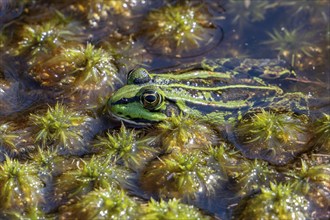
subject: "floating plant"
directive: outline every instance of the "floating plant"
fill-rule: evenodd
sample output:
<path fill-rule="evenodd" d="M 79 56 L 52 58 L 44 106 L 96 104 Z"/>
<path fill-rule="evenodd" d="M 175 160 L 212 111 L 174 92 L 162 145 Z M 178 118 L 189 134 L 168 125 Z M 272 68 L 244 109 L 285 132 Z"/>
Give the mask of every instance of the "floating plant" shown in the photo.
<path fill-rule="evenodd" d="M 129 197 L 123 190 L 119 190 L 115 188 L 107 186 L 101 189 L 97 189 L 91 192 L 84 196 L 76 203 L 69 205 L 62 206 L 60 209 L 59 219 L 119 219 L 138 219 L 139 208 L 136 201 Z"/>
<path fill-rule="evenodd" d="M 36 80 L 45 86 L 67 86 L 75 88 L 86 89 L 92 86 L 98 88 L 104 85 L 113 87 L 115 83 L 122 83 L 120 79 L 116 75 L 118 71 L 116 66 L 114 64 L 114 59 L 111 54 L 101 48 L 97 49 L 91 44 L 87 44 L 86 48 L 83 46 L 61 49 L 56 56 L 38 63 L 32 67 L 29 74 Z"/>
<path fill-rule="evenodd" d="M 156 134 L 161 141 L 162 146 L 166 151 L 170 151 L 176 149 L 184 151 L 189 151 L 194 148 L 203 148 L 207 146 L 212 144 L 215 140 L 215 133 L 210 126 L 198 119 L 196 119 L 190 116 L 181 114 L 181 115 L 169 117 L 167 120 L 157 125 L 157 129 L 151 132 L 151 134 Z"/>
<path fill-rule="evenodd" d="M 38 207 L 43 201 L 43 197 L 42 192 L 43 184 L 38 177 L 36 167 L 27 163 L 23 164 L 16 160 L 7 157 L 4 163 L 0 165 L 0 212 L 6 213 L 17 212 L 24 215 L 26 213 L 35 212 Z"/>
<path fill-rule="evenodd" d="M 54 108 L 50 106 L 45 114 L 31 114 L 30 117 L 31 122 L 35 125 L 36 132 L 35 139 L 36 142 L 41 144 L 43 147 L 50 146 L 63 147 L 68 149 L 77 147 L 81 141 L 81 133 L 77 127 L 81 125 L 86 121 L 86 117 L 77 112 L 74 111 L 59 103 L 57 103 Z"/>
<path fill-rule="evenodd" d="M 313 126 L 315 131 L 315 144 L 319 151 L 329 154 L 330 150 L 330 115 L 328 114 L 324 114 L 324 116 L 316 121 Z"/>
<path fill-rule="evenodd" d="M 129 176 L 128 172 L 121 168 L 114 165 L 108 161 L 99 158 L 93 157 L 89 161 L 81 160 L 77 161 L 75 169 L 69 170 L 65 172 L 60 176 L 56 179 L 55 196 L 57 200 L 62 201 L 69 199 L 76 199 L 82 196 L 95 189 L 105 188 L 109 187 L 113 187 L 119 189 L 125 186 L 126 180 Z"/>
<path fill-rule="evenodd" d="M 146 191 L 162 198 L 196 198 L 199 194 L 208 195 L 212 194 L 217 186 L 223 178 L 217 167 L 212 163 L 213 161 L 208 158 L 202 153 L 198 151 L 191 151 L 193 152 L 185 153 L 173 152 L 172 154 L 161 157 L 159 159 L 152 162 L 145 169 L 140 179 L 141 184 L 143 189 Z"/>
<path fill-rule="evenodd" d="M 304 115 L 296 115 L 291 112 L 274 112 L 263 110 L 261 112 L 246 116 L 236 125 L 236 135 L 240 144 L 240 149 L 244 155 L 250 158 L 259 158 L 267 161 L 273 164 L 282 165 L 287 163 L 303 152 L 310 148 L 309 143 L 311 136 L 308 130 L 308 118 Z"/>
<path fill-rule="evenodd" d="M 105 137 L 99 136 L 94 146 L 100 149 L 100 154 L 117 164 L 124 164 L 124 166 L 129 168 L 133 170 L 137 170 L 141 168 L 147 162 L 148 158 L 150 159 L 154 157 L 157 151 L 153 148 L 148 146 L 146 142 L 141 140 L 136 140 L 137 132 L 134 130 L 127 130 L 123 123 L 119 131 L 112 134 L 107 132 Z"/>
<path fill-rule="evenodd" d="M 188 219 L 193 220 L 210 219 L 210 218 L 204 215 L 197 209 L 190 205 L 187 205 L 179 202 L 181 201 L 176 199 L 171 199 L 167 202 L 163 200 L 162 199 L 158 202 L 153 199 L 151 199 L 148 203 L 147 205 L 142 206 L 142 219 L 164 219 L 162 220 L 169 219 Z"/>
<path fill-rule="evenodd" d="M 2 123 L 4 124 L 0 124 L 0 151 L 4 150 L 6 152 L 10 154 L 17 153 L 16 145 L 15 144 L 15 140 L 19 137 L 18 134 L 14 133 L 13 130 L 13 125 L 10 123 Z"/>
<path fill-rule="evenodd" d="M 263 187 L 261 189 L 261 193 L 258 194 L 250 198 L 246 201 L 242 200 L 238 207 L 239 214 L 236 219 L 302 219 L 310 219 L 310 214 L 308 209 L 309 203 L 305 198 L 305 197 L 295 192 L 295 188 L 290 184 L 275 183 L 271 183 L 269 188 Z"/>
<path fill-rule="evenodd" d="M 148 14 L 143 23 L 145 35 L 153 48 L 153 50 L 162 50 L 161 52 L 169 54 L 176 55 L 180 52 L 198 48 L 208 43 L 211 36 L 210 16 L 203 5 L 196 5 L 186 2 L 182 4 L 167 5 L 152 11 Z"/>
<path fill-rule="evenodd" d="M 290 30 L 283 27 L 280 31 L 276 29 L 273 30 L 273 33 L 267 33 L 271 39 L 264 42 L 263 43 L 270 46 L 279 52 L 279 55 L 290 60 L 292 66 L 296 66 L 300 59 L 304 56 L 310 57 L 314 53 L 312 53 L 314 45 L 312 42 L 315 42 L 314 38 L 315 36 L 315 31 L 306 32 L 302 33 L 302 29 L 298 28 Z"/>

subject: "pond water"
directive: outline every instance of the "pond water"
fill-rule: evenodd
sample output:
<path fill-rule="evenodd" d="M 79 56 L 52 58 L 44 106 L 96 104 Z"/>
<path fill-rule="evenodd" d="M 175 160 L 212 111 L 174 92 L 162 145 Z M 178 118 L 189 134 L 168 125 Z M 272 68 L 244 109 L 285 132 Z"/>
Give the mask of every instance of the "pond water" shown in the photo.
<path fill-rule="evenodd" d="M 83 0 L 54 1 L 34 0 L 0 0 L 0 218 L 58 218 L 62 219 L 76 217 L 96 218 L 112 216 L 116 219 L 139 218 L 153 219 L 166 214 L 153 213 L 151 198 L 168 200 L 175 198 L 196 208 L 196 216 L 226 219 L 237 217 L 244 219 L 257 215 L 282 217 L 292 212 L 291 218 L 329 218 L 330 177 L 329 156 L 330 65 L 329 61 L 330 41 L 329 19 L 330 3 L 326 0 L 224 0 L 220 1 L 214 0 L 155 0 Z M 289 92 L 299 92 L 311 99 L 310 117 L 306 126 L 312 130 L 316 126 L 312 140 L 319 138 L 309 149 L 294 156 L 294 160 L 280 166 L 266 160 L 247 159 L 234 147 L 222 148 L 233 131 L 226 125 L 215 128 L 202 121 L 200 125 L 189 118 L 174 119 L 155 128 L 124 128 L 118 120 L 111 118 L 105 109 L 109 97 L 126 84 L 127 73 L 134 68 L 142 67 L 153 73 L 182 72 L 207 60 L 214 60 L 221 58 L 237 58 L 242 61 L 246 58 L 284 60 L 293 74 L 277 84 Z M 172 158 L 168 145 L 188 145 L 189 141 L 206 153 L 202 155 L 179 150 L 178 158 Z M 267 195 L 273 193 L 296 204 L 280 213 L 281 206 Z M 289 115 L 283 121 L 293 120 L 305 123 L 305 119 Z M 287 196 L 302 186 L 306 187 L 295 198 Z M 182 120 L 180 136 L 173 131 L 180 125 L 174 120 Z M 257 203 L 275 207 L 275 211 L 270 208 L 258 209 Z M 126 205 L 110 205 L 106 202 L 117 200 Z M 188 216 L 188 211 L 165 218 Z M 256 205 L 256 212 L 243 208 Z M 115 198 L 108 196 L 109 191 L 119 195 Z M 312 180 L 306 183 L 301 180 L 303 176 Z M 232 166 L 242 166 L 240 170 L 232 170 Z M 227 157 L 226 162 L 220 159 L 220 154 Z M 210 189 L 208 184 L 212 181 L 216 183 Z M 289 192 L 278 195 L 278 191 Z"/>

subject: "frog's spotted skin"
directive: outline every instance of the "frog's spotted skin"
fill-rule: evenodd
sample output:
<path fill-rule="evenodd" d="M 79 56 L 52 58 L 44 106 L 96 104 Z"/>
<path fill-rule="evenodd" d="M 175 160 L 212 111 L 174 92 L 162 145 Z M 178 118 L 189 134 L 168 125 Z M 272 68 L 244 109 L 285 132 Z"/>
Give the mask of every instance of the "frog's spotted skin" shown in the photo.
<path fill-rule="evenodd" d="M 293 73 L 289 69 L 285 67 L 283 61 L 264 59 L 259 60 L 251 59 L 221 59 L 214 61 L 204 61 L 198 68 L 194 70 L 171 72 L 159 74 L 151 73 L 142 68 L 137 69 L 129 73 L 127 85 L 121 88 L 109 99 L 107 107 L 110 114 L 124 121 L 138 125 L 144 125 L 162 121 L 173 114 L 185 113 L 208 118 L 219 123 L 234 119 L 253 108 L 264 108 L 281 107 L 298 109 L 302 110 L 306 109 L 306 105 L 303 95 L 297 93 L 291 94 L 284 94 L 281 88 L 276 85 L 272 85 L 266 82 L 263 77 L 268 78 L 282 78 Z M 276 105 L 275 98 L 277 103 L 281 103 L 281 106 Z M 288 100 L 293 97 L 293 101 Z"/>

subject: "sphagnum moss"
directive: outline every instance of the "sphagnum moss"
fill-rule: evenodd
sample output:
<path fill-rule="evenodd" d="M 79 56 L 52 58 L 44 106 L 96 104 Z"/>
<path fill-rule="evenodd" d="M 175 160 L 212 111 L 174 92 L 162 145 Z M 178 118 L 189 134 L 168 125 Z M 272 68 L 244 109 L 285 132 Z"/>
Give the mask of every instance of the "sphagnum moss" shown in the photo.
<path fill-rule="evenodd" d="M 31 114 L 30 117 L 31 122 L 35 125 L 36 131 L 35 141 L 38 143 L 41 143 L 42 147 L 51 146 L 68 148 L 69 149 L 73 147 L 81 142 L 81 136 L 80 131 L 76 128 L 81 125 L 85 122 L 86 117 L 68 108 L 62 104 L 58 103 L 54 107 L 49 107 L 46 113 L 42 115 L 40 114 Z"/>
<path fill-rule="evenodd" d="M 15 146 L 15 141 L 19 136 L 13 132 L 12 124 L 10 123 L 4 123 L 0 125 L 0 149 L 3 149 L 9 153 L 9 154 L 13 153 L 17 153 L 17 150 Z"/>
<path fill-rule="evenodd" d="M 328 114 L 324 114 L 324 116 L 316 121 L 314 124 L 315 131 L 314 129 L 315 136 L 316 136 L 314 141 L 317 149 L 318 151 L 323 152 L 329 154 L 330 152 L 330 115 Z"/>
<path fill-rule="evenodd" d="M 142 176 L 140 178 L 141 185 L 144 190 L 161 198 L 181 198 L 185 199 L 196 198 L 200 195 L 211 195 L 220 183 L 223 177 L 218 167 L 214 166 L 213 161 L 206 157 L 202 152 L 193 151 L 188 153 L 173 152 L 172 154 L 161 157 L 159 159 L 152 162 L 145 169 Z"/>
<path fill-rule="evenodd" d="M 172 199 L 168 201 L 161 200 L 158 202 L 153 199 L 151 199 L 146 205 L 142 206 L 141 213 L 141 219 L 145 220 L 152 219 L 162 220 L 173 219 L 179 219 L 200 220 L 204 219 L 202 220 L 210 219 L 210 218 L 204 215 L 197 209 L 192 206 L 181 203 L 180 204 L 180 200 L 174 199 Z"/>
<path fill-rule="evenodd" d="M 238 208 L 243 208 L 241 209 L 237 219 L 293 219 L 310 219 L 310 214 L 308 210 L 309 206 L 309 202 L 305 198 L 304 196 L 296 192 L 294 186 L 290 184 L 281 184 L 271 183 L 269 188 L 267 187 L 262 187 L 260 193 L 250 198 L 241 206 L 239 204 Z"/>
<path fill-rule="evenodd" d="M 22 214 L 29 213 L 33 209 L 37 209 L 38 205 L 43 202 L 43 197 L 42 192 L 43 184 L 38 177 L 36 167 L 27 163 L 23 164 L 13 159 L 7 157 L 4 163 L 0 165 L 0 212 L 17 212 Z"/>
<path fill-rule="evenodd" d="M 210 36 L 206 37 L 209 30 L 205 26 L 204 24 L 209 23 L 210 17 L 208 17 L 207 12 L 203 11 L 203 5 L 195 6 L 187 2 L 182 4 L 168 5 L 150 12 L 143 23 L 145 28 L 145 36 L 147 36 L 151 44 L 154 48 L 163 49 L 163 52 L 171 54 L 200 47 L 205 41 L 205 39 L 210 39 Z"/>
<path fill-rule="evenodd" d="M 60 176 L 56 180 L 55 195 L 59 200 L 74 199 L 80 198 L 82 196 L 95 189 L 110 187 L 119 188 L 126 186 L 129 176 L 128 172 L 121 167 L 116 166 L 109 162 L 109 161 L 94 157 L 90 158 L 92 159 L 86 160 L 80 160 L 76 163 L 77 165 L 76 169 L 66 171 Z"/>
<path fill-rule="evenodd" d="M 307 117 L 304 115 L 297 115 L 292 112 L 275 112 L 263 110 L 259 113 L 255 113 L 244 118 L 237 123 L 235 130 L 240 146 L 242 153 L 249 158 L 263 159 L 273 164 L 280 165 L 284 165 L 291 161 L 297 156 L 310 148 L 309 142 L 311 138 L 311 134 L 308 130 L 309 123 Z"/>
<path fill-rule="evenodd" d="M 109 187 L 103 187 L 105 188 L 95 190 L 82 197 L 79 201 L 71 205 L 65 205 L 60 208 L 60 215 L 59 219 L 119 219 L 117 220 L 126 219 L 138 219 L 138 203 L 128 196 L 123 190 L 119 190 L 115 188 Z"/>
<path fill-rule="evenodd" d="M 161 123 L 156 126 L 157 130 L 151 131 L 151 135 L 156 135 L 161 142 L 162 146 L 165 151 L 170 152 L 173 150 L 178 150 L 183 152 L 191 150 L 195 148 L 205 148 L 209 145 L 213 144 L 216 138 L 215 133 L 210 126 L 200 120 L 199 120 L 187 115 L 180 115 L 176 116 L 172 116 L 165 121 Z"/>
<path fill-rule="evenodd" d="M 118 132 L 111 133 L 107 132 L 105 137 L 99 136 L 98 137 L 94 145 L 95 147 L 99 148 L 100 155 L 107 158 L 111 161 L 117 164 L 123 164 L 124 166 L 133 170 L 138 170 L 144 166 L 147 161 L 154 157 L 157 152 L 156 148 L 148 147 L 146 141 L 136 139 L 138 134 L 135 130 L 128 130 L 123 124 Z"/>

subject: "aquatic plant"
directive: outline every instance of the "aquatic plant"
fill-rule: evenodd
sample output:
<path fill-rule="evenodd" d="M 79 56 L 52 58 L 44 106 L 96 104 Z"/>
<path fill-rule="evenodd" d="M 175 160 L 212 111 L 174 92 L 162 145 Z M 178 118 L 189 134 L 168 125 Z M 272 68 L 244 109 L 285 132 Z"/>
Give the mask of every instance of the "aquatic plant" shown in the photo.
<path fill-rule="evenodd" d="M 291 112 L 274 112 L 263 110 L 261 112 L 246 116 L 238 122 L 235 129 L 236 131 L 236 135 L 240 143 L 240 149 L 244 155 L 250 158 L 259 158 L 267 161 L 273 164 L 282 165 L 287 163 L 298 155 L 305 151 L 310 147 L 308 143 L 311 137 L 310 133 L 308 130 L 308 118 L 304 115 L 296 115 Z"/>
<path fill-rule="evenodd" d="M 107 187 L 95 190 L 82 197 L 77 203 L 60 207 L 60 212 L 59 219 L 119 219 L 138 219 L 138 207 L 137 202 L 128 196 L 123 190 L 119 190 L 115 188 L 111 187 Z"/>
<path fill-rule="evenodd" d="M 280 56 L 290 60 L 292 66 L 296 66 L 298 62 L 303 56 L 307 56 L 312 57 L 313 48 L 315 45 L 311 42 L 315 42 L 314 38 L 315 36 L 315 31 L 303 32 L 301 28 L 298 28 L 290 30 L 285 28 L 281 28 L 281 30 L 274 29 L 272 33 L 267 33 L 271 39 L 263 42 L 263 43 L 272 47 L 273 49 L 278 51 Z"/>
<path fill-rule="evenodd" d="M 241 204 L 239 204 L 238 209 L 242 208 L 241 209 L 238 219 L 293 219 L 310 219 L 310 214 L 308 210 L 309 204 L 305 197 L 295 192 L 294 187 L 290 184 L 274 183 L 270 183 L 270 188 L 262 187 L 261 189 L 261 193 L 254 196 L 250 198 L 246 201 L 241 201 Z"/>
<path fill-rule="evenodd" d="M 233 0 L 229 0 L 225 5 L 226 13 L 228 13 L 232 18 L 231 22 L 234 24 L 239 26 L 239 28 L 243 28 L 254 22 L 263 21 L 265 18 L 266 14 L 270 8 L 272 8 L 276 6 L 276 4 L 270 4 L 269 0 L 263 1 L 249 1 Z"/>
<path fill-rule="evenodd" d="M 43 188 L 43 184 L 38 177 L 36 167 L 27 163 L 23 164 L 16 160 L 7 157 L 3 164 L 0 165 L 0 212 L 17 212 L 23 214 L 28 213 L 32 211 L 32 209 L 37 209 L 39 204 L 43 202 L 43 198 L 41 190 Z"/>
<path fill-rule="evenodd" d="M 231 169 L 229 175 L 233 178 L 236 183 L 234 187 L 240 196 L 245 195 L 249 195 L 254 192 L 258 191 L 262 187 L 268 187 L 270 182 L 276 180 L 276 177 L 278 177 L 278 172 L 265 161 L 255 160 L 251 161 L 249 160 L 245 160 L 236 167 Z"/>
<path fill-rule="evenodd" d="M 30 69 L 29 74 L 36 80 L 45 86 L 68 86 L 72 89 L 77 89 L 77 87 L 81 89 L 90 87 L 90 86 L 99 88 L 100 86 L 104 85 L 113 87 L 116 82 L 122 83 L 120 79 L 116 75 L 118 71 L 116 66 L 114 64 L 114 59 L 111 54 L 101 48 L 97 49 L 91 44 L 87 44 L 85 48 L 82 44 L 78 47 L 71 47 L 59 50 L 59 53 L 49 59 L 40 61 Z"/>
<path fill-rule="evenodd" d="M 19 136 L 13 132 L 13 125 L 10 123 L 4 123 L 0 125 L 0 149 L 6 149 L 4 150 L 11 154 L 13 153 L 17 153 L 17 150 L 15 145 L 15 141 Z"/>
<path fill-rule="evenodd" d="M 124 166 L 129 168 L 133 170 L 138 170 L 150 159 L 155 156 L 156 149 L 148 146 L 147 143 L 141 140 L 136 140 L 137 132 L 134 130 L 127 130 L 123 123 L 119 131 L 112 134 L 107 132 L 105 137 L 98 136 L 96 142 L 93 146 L 100 149 L 102 155 L 115 163 L 120 164 L 124 164 Z"/>
<path fill-rule="evenodd" d="M 36 132 L 35 139 L 36 142 L 41 144 L 44 147 L 48 146 L 52 146 L 68 148 L 72 148 L 81 141 L 81 134 L 77 127 L 81 125 L 86 121 L 86 117 L 77 112 L 74 111 L 59 103 L 57 103 L 54 108 L 50 106 L 45 114 L 31 114 L 30 117 L 31 122 L 35 125 Z"/>
<path fill-rule="evenodd" d="M 76 199 L 82 196 L 95 189 L 105 188 L 109 187 L 120 188 L 125 186 L 126 180 L 129 176 L 128 172 L 125 170 L 112 164 L 108 161 L 99 158 L 93 157 L 87 161 L 81 159 L 76 162 L 76 168 L 65 172 L 56 179 L 55 193 L 55 197 L 59 200 L 72 199 Z"/>
<path fill-rule="evenodd" d="M 315 138 L 315 144 L 319 151 L 323 152 L 328 153 L 330 152 L 330 115 L 328 114 L 324 114 L 324 116 L 315 122 L 313 128 L 314 126 Z"/>
<path fill-rule="evenodd" d="M 81 41 L 77 35 L 80 31 L 79 26 L 76 22 L 71 21 L 63 16 L 63 15 L 57 12 L 57 16 L 52 20 L 44 22 L 40 24 L 26 24 L 18 31 L 19 39 L 17 46 L 12 49 L 11 54 L 16 55 L 28 55 L 31 63 L 40 55 L 50 54 L 55 48 L 61 47 L 70 42 Z"/>
<path fill-rule="evenodd" d="M 183 151 L 189 151 L 194 148 L 202 148 L 212 144 L 216 139 L 215 133 L 210 126 L 200 120 L 187 115 L 179 115 L 170 117 L 166 120 L 160 123 L 156 126 L 156 130 L 151 131 L 151 135 L 157 135 L 157 138 L 161 140 L 162 146 L 165 150 L 169 152 L 176 149 Z"/>
<path fill-rule="evenodd" d="M 191 151 L 193 152 L 183 153 L 175 152 L 169 155 L 161 157 L 157 160 L 151 162 L 149 166 L 145 168 L 143 173 L 140 178 L 142 188 L 146 191 L 162 198 L 194 198 L 198 197 L 198 194 L 208 195 L 212 193 L 214 189 L 220 182 L 222 176 L 217 167 L 212 164 L 213 161 L 208 158 L 202 153 L 198 151 Z"/>
<path fill-rule="evenodd" d="M 204 215 L 197 209 L 190 205 L 187 205 L 179 202 L 181 201 L 176 199 L 171 199 L 168 201 L 161 200 L 158 202 L 153 199 L 151 199 L 148 203 L 148 204 L 142 206 L 141 217 L 143 219 L 188 219 L 192 220 L 197 219 L 195 220 L 206 219 L 210 219 L 210 218 Z"/>
<path fill-rule="evenodd" d="M 144 29 L 144 33 L 151 45 L 155 49 L 162 50 L 162 52 L 172 55 L 183 51 L 187 51 L 195 48 L 199 48 L 202 44 L 206 44 L 210 37 L 210 28 L 208 28 L 206 24 L 210 23 L 210 17 L 204 9 L 203 5 L 196 5 L 186 2 L 183 4 L 167 5 L 155 10 L 153 10 L 148 14 L 143 23 Z"/>

